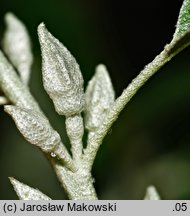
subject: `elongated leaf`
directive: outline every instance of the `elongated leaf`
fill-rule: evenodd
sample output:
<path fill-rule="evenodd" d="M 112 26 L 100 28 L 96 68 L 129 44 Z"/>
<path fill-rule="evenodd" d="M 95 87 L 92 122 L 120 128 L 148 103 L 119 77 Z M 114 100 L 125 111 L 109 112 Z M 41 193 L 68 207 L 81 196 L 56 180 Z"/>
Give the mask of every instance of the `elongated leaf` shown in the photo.
<path fill-rule="evenodd" d="M 145 200 L 160 200 L 160 197 L 155 187 L 153 186 L 149 186 L 146 191 L 146 193 L 144 199 Z"/>
<path fill-rule="evenodd" d="M 13 67 L 8 61 L 7 59 L 1 51 L 0 49 L 0 88 L 1 90 L 9 101 L 14 104 L 25 108 L 38 110 L 40 112 L 39 106 L 33 97 L 30 93 L 28 87 L 22 83 L 16 72 Z"/>
<path fill-rule="evenodd" d="M 190 30 L 190 0 L 184 0 L 181 8 L 180 11 L 178 19 L 176 26 L 176 30 L 174 34 L 174 38 L 177 37 L 181 36 L 185 32 Z"/>
<path fill-rule="evenodd" d="M 49 197 L 37 189 L 32 188 L 27 185 L 20 182 L 12 177 L 9 177 L 10 181 L 13 186 L 16 193 L 20 200 L 52 200 Z"/>
<path fill-rule="evenodd" d="M 109 110 L 112 105 L 113 105 L 115 97 L 114 90 L 109 75 L 105 66 L 103 65 L 98 65 L 96 69 L 95 75 L 93 77 L 88 84 L 86 91 L 86 101 L 85 120 L 85 124 L 86 128 L 92 131 L 94 131 L 99 127 Z"/>
<path fill-rule="evenodd" d="M 5 106 L 5 111 L 12 117 L 15 122 L 17 127 L 26 140 L 32 144 L 38 146 L 42 151 L 46 153 L 50 153 L 51 157 L 55 158 L 56 157 L 61 161 L 62 161 L 65 166 L 73 171 L 73 170 L 77 170 L 76 169 L 68 152 L 65 146 L 61 143 L 61 139 L 59 135 L 51 126 L 48 120 L 40 113 L 33 110 L 26 109 L 15 106 L 10 105 L 6 105 L 8 106 Z"/>
<path fill-rule="evenodd" d="M 69 116 L 77 114 L 81 112 L 84 108 L 85 103 L 83 87 L 83 78 L 78 65 L 75 59 L 63 44 L 58 41 L 46 28 L 43 23 L 39 25 L 38 30 L 39 39 L 41 47 L 42 55 L 42 65 L 43 79 L 44 87 L 50 97 L 53 101 L 55 108 L 58 113 L 62 115 Z"/>
<path fill-rule="evenodd" d="M 5 106 L 5 111 L 9 114 L 10 114 L 13 119 L 15 122 L 17 127 L 26 140 L 35 145 L 39 147 L 45 152 L 52 152 L 60 143 L 61 142 L 59 134 L 51 127 L 48 120 L 44 118 L 41 114 L 32 110 L 28 110 L 20 108 L 20 107 L 10 105 L 6 105 L 8 106 Z"/>
<path fill-rule="evenodd" d="M 11 13 L 7 13 L 5 17 L 6 24 L 7 28 L 5 33 L 4 35 L 3 44 L 3 48 L 6 54 L 19 73 L 22 81 L 26 84 L 28 84 L 29 79 L 31 70 L 31 66 L 33 61 L 33 56 L 32 56 L 30 39 L 27 30 L 25 26 L 15 15 Z"/>

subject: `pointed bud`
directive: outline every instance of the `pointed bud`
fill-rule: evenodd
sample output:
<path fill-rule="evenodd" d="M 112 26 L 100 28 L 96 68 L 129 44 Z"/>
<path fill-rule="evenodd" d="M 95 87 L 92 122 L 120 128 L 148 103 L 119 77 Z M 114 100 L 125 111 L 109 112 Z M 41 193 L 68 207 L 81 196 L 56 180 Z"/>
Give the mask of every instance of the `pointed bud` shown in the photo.
<path fill-rule="evenodd" d="M 160 197 L 155 187 L 153 186 L 149 186 L 146 191 L 146 193 L 144 199 L 145 200 L 160 200 Z"/>
<path fill-rule="evenodd" d="M 14 15 L 11 13 L 7 13 L 5 17 L 5 20 L 7 28 L 4 36 L 3 43 L 3 48 L 6 54 L 12 63 L 18 71 L 21 77 L 21 80 L 27 85 L 30 77 L 31 67 L 33 60 L 33 56 L 32 56 L 30 40 L 27 30 L 23 23 Z"/>
<path fill-rule="evenodd" d="M 30 187 L 27 185 L 20 182 L 12 177 L 9 177 L 10 181 L 13 186 L 16 193 L 20 200 L 51 200 L 48 196 L 44 194 L 40 191 L 37 189 L 33 189 L 35 188 Z"/>
<path fill-rule="evenodd" d="M 104 119 L 114 102 L 115 98 L 114 90 L 108 73 L 106 67 L 103 65 L 98 65 L 96 69 L 95 75 L 93 77 L 89 82 L 86 91 L 86 107 L 87 107 L 85 111 L 85 127 L 91 131 L 94 131 L 100 126 Z"/>
<path fill-rule="evenodd" d="M 53 35 L 49 33 L 44 24 L 43 23 L 39 25 L 38 30 L 39 39 L 41 47 L 42 55 L 42 65 L 43 79 L 44 87 L 50 97 L 53 101 L 55 108 L 58 113 L 62 115 L 69 116 L 74 115 L 79 113 L 83 110 L 85 103 L 83 88 L 83 79 L 78 65 L 75 59 L 71 54 Z"/>
<path fill-rule="evenodd" d="M 52 152 L 57 148 L 61 141 L 60 138 L 59 134 L 51 127 L 48 120 L 44 118 L 41 114 L 32 110 L 28 110 L 16 106 L 8 105 L 6 106 L 5 107 L 5 111 L 12 117 L 15 122 L 18 129 L 28 142 L 39 147 L 45 152 Z"/>

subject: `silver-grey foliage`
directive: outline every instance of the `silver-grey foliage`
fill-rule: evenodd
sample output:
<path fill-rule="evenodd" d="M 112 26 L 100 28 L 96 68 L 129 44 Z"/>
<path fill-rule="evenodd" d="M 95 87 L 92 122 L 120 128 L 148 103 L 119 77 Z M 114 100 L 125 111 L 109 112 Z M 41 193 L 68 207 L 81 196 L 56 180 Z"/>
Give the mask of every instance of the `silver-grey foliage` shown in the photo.
<path fill-rule="evenodd" d="M 14 120 L 16 124 L 18 129 L 28 142 L 35 145 L 39 147 L 45 152 L 46 152 L 50 153 L 54 151 L 60 143 L 61 141 L 59 134 L 51 127 L 48 120 L 40 113 L 33 110 L 27 110 L 16 106 L 8 105 L 6 106 L 5 107 L 5 111 L 11 115 Z"/>
<path fill-rule="evenodd" d="M 29 37 L 25 27 L 14 15 L 10 13 L 6 15 L 7 30 L 4 37 L 4 51 L 10 60 L 8 60 L 0 50 L 0 89 L 4 95 L 0 97 L 0 104 L 11 103 L 11 105 L 5 106 L 5 110 L 13 119 L 18 129 L 27 141 L 41 149 L 51 163 L 58 178 L 61 184 L 67 193 L 70 199 L 97 199 L 96 191 L 93 184 L 94 180 L 91 173 L 92 166 L 101 143 L 122 110 L 140 88 L 152 76 L 165 64 L 178 53 L 190 44 L 190 25 L 188 16 L 190 5 L 190 0 L 184 0 L 177 25 L 176 31 L 172 40 L 154 60 L 145 67 L 116 100 L 114 90 L 109 75 L 105 66 L 101 65 L 97 66 L 95 74 L 89 83 L 85 93 L 83 89 L 83 78 L 78 64 L 75 59 L 65 46 L 48 31 L 43 23 L 38 26 L 38 33 L 42 54 L 42 70 L 44 87 L 47 92 L 54 103 L 55 109 L 59 114 L 66 117 L 65 122 L 66 130 L 71 146 L 71 155 L 65 146 L 58 133 L 53 129 L 48 120 L 31 94 L 27 85 L 29 80 L 30 68 L 32 61 L 32 56 Z M 42 199 L 47 200 L 51 199 L 39 191 L 21 183 L 13 178 L 9 178 L 17 194 L 20 199 Z M 154 187 L 150 186 L 147 190 L 145 199 L 159 199 L 159 196 Z M 83 144 L 84 127 L 88 130 L 88 137 L 86 147 Z M 84 110 L 85 121 L 83 121 L 83 112 Z M 14 68 L 20 73 L 18 75 Z M 18 43 L 16 47 L 13 44 Z"/>
<path fill-rule="evenodd" d="M 30 187 L 27 185 L 20 182 L 12 177 L 10 177 L 10 181 L 14 188 L 15 192 L 16 192 L 18 197 L 20 198 L 18 199 L 25 200 L 51 200 L 48 196 L 44 194 L 40 191 L 37 189 L 33 189 L 35 188 Z"/>
<path fill-rule="evenodd" d="M 176 25 L 176 29 L 174 34 L 174 38 L 177 37 L 186 32 L 189 31 L 190 27 L 190 0 L 184 0 L 181 8 L 180 11 L 178 18 L 177 24 Z"/>
<path fill-rule="evenodd" d="M 85 124 L 86 128 L 90 131 L 96 131 L 104 120 L 104 119 L 114 103 L 115 97 L 115 93 L 107 70 L 105 66 L 101 64 L 96 67 L 96 71 L 94 76 L 93 77 L 89 82 L 86 91 L 86 101 L 85 120 Z"/>
<path fill-rule="evenodd" d="M 81 72 L 78 64 L 75 59 L 63 44 L 58 41 L 46 28 L 43 23 L 38 26 L 38 34 L 42 52 L 42 70 L 44 87 L 47 92 L 54 103 L 55 108 L 58 113 L 63 115 L 68 116 L 80 113 L 84 108 L 85 102 L 84 97 L 83 84 L 83 80 Z"/>
<path fill-rule="evenodd" d="M 151 185 L 152 186 L 148 186 L 146 192 L 144 199 L 145 200 L 160 200 L 160 196 L 157 191 L 155 187 Z"/>
<path fill-rule="evenodd" d="M 11 62 L 15 67 L 18 71 L 21 77 L 22 81 L 26 84 L 28 84 L 30 76 L 32 61 L 33 63 L 33 56 L 31 52 L 31 45 L 29 36 L 27 30 L 25 26 L 15 15 L 11 13 L 7 13 L 5 17 L 5 18 L 7 29 L 4 35 L 3 42 L 3 48 L 6 54 L 9 58 Z"/>

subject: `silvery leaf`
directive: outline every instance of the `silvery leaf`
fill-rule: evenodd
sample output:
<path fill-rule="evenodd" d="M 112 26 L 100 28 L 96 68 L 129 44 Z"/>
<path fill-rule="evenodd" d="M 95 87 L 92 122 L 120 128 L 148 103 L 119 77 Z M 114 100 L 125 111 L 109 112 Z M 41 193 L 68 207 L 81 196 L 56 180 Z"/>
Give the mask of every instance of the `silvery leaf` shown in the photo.
<path fill-rule="evenodd" d="M 20 200 L 51 200 L 48 196 L 44 194 L 40 191 L 37 189 L 33 189 L 35 188 L 30 187 L 27 185 L 20 182 L 12 177 L 9 177 L 10 181 L 13 186 L 16 193 Z"/>
<path fill-rule="evenodd" d="M 146 193 L 144 199 L 145 200 L 160 200 L 160 197 L 155 187 L 154 186 L 150 186 L 148 187 L 147 188 Z"/>
<path fill-rule="evenodd" d="M 7 28 L 4 36 L 3 43 L 3 48 L 6 54 L 19 73 L 22 81 L 27 85 L 30 77 L 31 67 L 33 60 L 33 56 L 32 56 L 30 39 L 27 30 L 25 26 L 15 15 L 11 13 L 7 13 L 5 17 L 5 20 Z"/>
<path fill-rule="evenodd" d="M 184 34 L 185 32 L 190 31 L 190 0 L 184 0 L 179 13 L 178 20 L 176 25 L 176 29 L 174 34 L 174 38 L 177 37 L 178 37 Z"/>
<path fill-rule="evenodd" d="M 59 134 L 51 127 L 48 120 L 44 118 L 41 114 L 32 110 L 29 110 L 15 106 L 10 105 L 6 105 L 8 106 L 5 106 L 5 111 L 12 117 L 15 122 L 17 127 L 26 140 L 32 144 L 33 144 L 39 147 L 45 152 L 53 152 L 55 148 L 57 148 L 61 141 L 60 138 Z"/>
<path fill-rule="evenodd" d="M 77 63 L 75 59 L 63 44 L 58 41 L 46 28 L 43 23 L 39 25 L 38 30 L 39 39 L 41 47 L 42 55 L 42 63 L 43 81 L 44 87 L 50 97 L 53 101 L 55 108 L 58 113 L 62 115 L 69 116 L 77 114 L 81 112 L 84 108 L 85 102 L 83 88 L 83 80 L 82 75 L 80 71 L 79 65 Z"/>
<path fill-rule="evenodd" d="M 23 84 L 13 67 L 2 52 L 0 49 L 0 88 L 3 93 L 6 97 L 11 103 L 21 107 L 38 110 L 40 113 L 40 109 L 37 103 L 31 94 L 28 88 L 28 86 L 24 85 Z"/>
<path fill-rule="evenodd" d="M 85 127 L 91 131 L 95 131 L 100 125 L 103 121 L 108 112 L 113 104 L 115 99 L 115 95 L 113 87 L 109 75 L 105 66 L 103 65 L 97 65 L 95 74 L 93 77 L 89 82 L 86 91 L 86 100 L 85 121 Z"/>

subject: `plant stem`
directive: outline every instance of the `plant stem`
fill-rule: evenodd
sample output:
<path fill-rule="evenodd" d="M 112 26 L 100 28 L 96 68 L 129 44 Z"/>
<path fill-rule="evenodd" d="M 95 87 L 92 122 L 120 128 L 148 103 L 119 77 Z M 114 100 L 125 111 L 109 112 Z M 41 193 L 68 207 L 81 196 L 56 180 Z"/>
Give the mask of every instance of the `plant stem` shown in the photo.
<path fill-rule="evenodd" d="M 46 119 L 46 117 L 41 110 L 38 104 L 34 98 L 31 94 L 27 86 L 21 81 L 19 77 L 16 73 L 12 66 L 8 61 L 1 51 L 0 52 L 0 86 L 6 97 L 12 104 L 28 109 L 37 110 L 35 111 L 40 112 Z M 76 168 L 70 155 L 65 147 L 61 142 L 59 146 L 55 151 L 55 154 L 64 164 L 66 166 L 73 171 L 76 171 Z M 43 153 L 47 156 L 48 157 L 47 153 Z"/>
<path fill-rule="evenodd" d="M 55 152 L 52 152 L 51 156 L 54 157 L 54 156 L 58 158 L 57 159 L 61 161 L 63 164 L 64 165 L 73 172 L 75 172 L 77 169 L 76 165 L 75 165 L 73 160 L 67 150 L 64 144 L 61 142 L 58 146 L 54 151 Z"/>
<path fill-rule="evenodd" d="M 84 161 L 81 161 L 80 168 L 75 172 L 74 173 L 68 170 L 63 166 L 59 165 L 59 164 L 52 161 L 52 164 L 61 184 L 64 188 L 70 200 L 97 200 L 97 197 L 96 192 L 93 185 L 93 179 L 91 175 L 90 170 L 87 169 L 85 165 L 86 165 Z"/>
<path fill-rule="evenodd" d="M 84 132 L 84 128 L 83 119 L 81 115 L 82 114 L 77 114 L 72 116 L 66 117 L 65 125 L 66 123 L 66 131 L 70 141 L 71 145 L 71 150 L 74 162 L 75 162 L 76 166 L 80 166 L 80 164 L 82 157 L 83 144 L 82 140 Z"/>
<path fill-rule="evenodd" d="M 137 92 L 146 82 L 148 80 L 162 67 L 173 57 L 179 52 L 187 46 L 189 45 L 189 40 L 188 43 L 183 41 L 187 39 L 187 35 L 189 37 L 189 33 L 185 34 L 181 37 L 171 41 L 171 43 L 165 46 L 164 50 L 157 56 L 156 56 L 154 60 L 146 66 L 145 67 L 136 78 L 132 80 L 132 81 L 128 86 L 123 92 L 120 97 L 117 98 L 113 106 L 106 117 L 105 118 L 101 125 L 94 134 L 93 136 L 89 136 L 88 143 L 86 148 L 84 151 L 85 156 L 84 156 L 86 161 L 88 162 L 90 168 L 92 167 L 94 159 L 95 159 L 97 152 L 104 138 L 110 129 L 112 125 L 116 120 L 121 111 L 125 108 L 126 105 Z"/>

